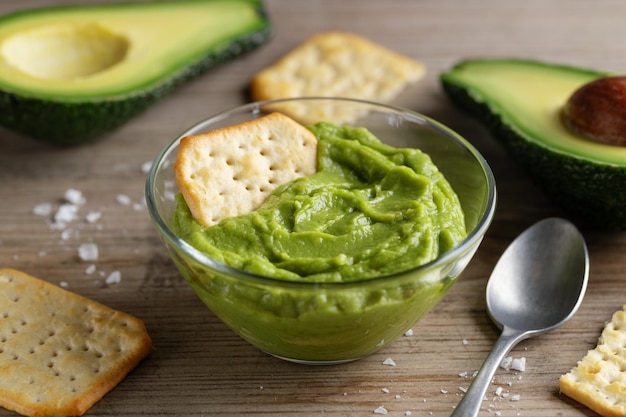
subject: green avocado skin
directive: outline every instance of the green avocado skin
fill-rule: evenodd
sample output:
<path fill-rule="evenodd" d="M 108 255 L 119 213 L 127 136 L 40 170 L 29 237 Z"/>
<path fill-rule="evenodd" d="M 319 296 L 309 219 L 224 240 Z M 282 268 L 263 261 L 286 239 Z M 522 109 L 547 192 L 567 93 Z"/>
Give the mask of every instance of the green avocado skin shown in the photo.
<path fill-rule="evenodd" d="M 454 74 L 456 70 L 477 60 L 467 60 L 457 64 L 451 70 L 440 75 L 440 79 L 443 90 L 454 105 L 485 126 L 493 136 L 528 174 L 535 183 L 542 187 L 551 199 L 580 221 L 592 228 L 610 230 L 626 230 L 626 165 L 605 164 L 587 159 L 582 155 L 558 152 L 542 145 L 542 138 L 530 136 L 515 126 L 506 116 L 499 113 L 496 106 L 481 94 L 477 94 L 465 83 L 457 83 Z M 601 77 L 608 73 L 524 60 L 510 59 L 508 63 L 518 61 L 524 65 L 533 64 L 558 68 L 564 71 L 581 71 Z M 492 65 L 498 65 L 499 60 L 494 60 Z"/>
<path fill-rule="evenodd" d="M 40 141 L 59 146 L 76 145 L 91 141 L 119 127 L 183 84 L 226 62 L 251 51 L 267 42 L 271 36 L 271 26 L 261 2 L 256 0 L 250 0 L 257 8 L 261 24 L 251 28 L 250 31 L 230 40 L 226 45 L 222 44 L 218 50 L 208 50 L 202 57 L 164 78 L 155 85 L 121 95 L 116 95 L 103 99 L 68 100 L 44 98 L 11 92 L 0 89 L 0 125 L 23 135 Z"/>

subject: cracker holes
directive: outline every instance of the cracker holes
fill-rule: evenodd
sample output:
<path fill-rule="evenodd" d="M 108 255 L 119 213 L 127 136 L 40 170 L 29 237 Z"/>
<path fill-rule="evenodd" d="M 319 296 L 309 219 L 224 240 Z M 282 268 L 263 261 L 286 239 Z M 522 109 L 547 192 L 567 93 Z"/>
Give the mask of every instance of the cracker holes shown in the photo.
<path fill-rule="evenodd" d="M 52 372 L 54 376 L 60 376 L 60 372 L 54 367 L 54 363 L 53 361 L 49 361 L 46 365 Z"/>
<path fill-rule="evenodd" d="M 9 318 L 9 314 L 7 312 L 3 312 L 2 314 L 2 318 L 6 319 Z"/>

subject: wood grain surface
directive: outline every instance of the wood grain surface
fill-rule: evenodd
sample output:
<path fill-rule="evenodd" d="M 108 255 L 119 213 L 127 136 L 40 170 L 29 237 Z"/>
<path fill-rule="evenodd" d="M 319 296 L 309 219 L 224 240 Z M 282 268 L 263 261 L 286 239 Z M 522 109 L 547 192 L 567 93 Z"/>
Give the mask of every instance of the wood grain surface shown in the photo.
<path fill-rule="evenodd" d="M 507 155 L 482 127 L 453 108 L 442 93 L 437 75 L 460 59 L 481 56 L 516 56 L 615 71 L 626 71 L 626 2 L 574 0 L 475 1 L 427 0 L 307 0 L 266 0 L 274 32 L 271 41 L 254 52 L 226 64 L 189 83 L 119 129 L 91 144 L 67 148 L 54 148 L 0 129 L 0 266 L 17 268 L 144 319 L 157 350 L 86 414 L 90 416 L 370 416 L 382 405 L 390 416 L 448 416 L 499 334 L 485 312 L 484 289 L 492 267 L 511 239 L 534 222 L 548 216 L 566 216 Z M 246 89 L 252 73 L 268 65 L 314 32 L 330 29 L 348 30 L 422 61 L 428 68 L 427 76 L 395 101 L 445 123 L 469 139 L 483 154 L 494 170 L 498 187 L 498 207 L 492 226 L 470 266 L 442 302 L 415 327 L 413 336 L 404 337 L 370 357 L 342 366 L 313 367 L 292 364 L 267 356 L 240 339 L 204 307 L 170 262 L 143 205 L 144 166 L 181 131 L 210 114 L 248 101 Z M 555 332 L 521 343 L 511 355 L 528 359 L 525 372 L 499 370 L 481 411 L 481 416 L 595 416 L 593 412 L 558 393 L 558 381 L 596 342 L 605 321 L 626 302 L 626 233 L 583 229 L 590 251 L 591 267 L 588 291 L 581 308 L 571 321 Z M 80 218 L 63 231 L 51 229 L 49 218 L 33 215 L 33 208 L 45 202 L 57 207 L 67 189 L 80 189 L 86 200 L 79 213 Z M 36 6 L 73 3 L 69 0 L 0 0 L 0 13 Z M 100 254 L 96 262 L 80 261 L 77 248 L 88 241 L 98 244 Z M 120 283 L 106 284 L 106 279 L 114 270 L 122 273 Z M 101 212 L 101 218 L 91 224 L 84 220 L 88 212 Z M 383 366 L 384 359 L 392 358 L 397 366 Z M 15 415 L 0 408 L 0 416 Z"/>

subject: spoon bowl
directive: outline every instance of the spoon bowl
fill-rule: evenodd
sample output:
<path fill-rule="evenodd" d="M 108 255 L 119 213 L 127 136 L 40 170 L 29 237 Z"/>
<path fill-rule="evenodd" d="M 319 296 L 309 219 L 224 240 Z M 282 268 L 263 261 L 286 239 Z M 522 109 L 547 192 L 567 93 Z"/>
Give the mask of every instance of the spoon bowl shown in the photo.
<path fill-rule="evenodd" d="M 490 316 L 497 325 L 523 331 L 529 336 L 547 332 L 561 325 L 575 313 L 583 299 L 588 273 L 588 257 L 585 242 L 577 228 L 569 222 L 556 218 L 550 218 L 539 222 L 522 233 L 505 251 L 496 265 L 487 286 L 486 293 L 487 308 Z"/>
<path fill-rule="evenodd" d="M 516 238 L 505 251 L 497 263 L 487 284 L 486 295 L 488 313 L 494 322 L 502 329 L 502 333 L 461 401 L 453 413 L 451 417 L 469 417 L 477 415 L 488 387 L 500 363 L 516 344 L 522 340 L 548 332 L 562 325 L 573 316 L 581 304 L 587 287 L 589 267 L 588 251 L 583 237 L 576 227 L 566 220 L 558 218 L 548 218 L 533 225 Z"/>

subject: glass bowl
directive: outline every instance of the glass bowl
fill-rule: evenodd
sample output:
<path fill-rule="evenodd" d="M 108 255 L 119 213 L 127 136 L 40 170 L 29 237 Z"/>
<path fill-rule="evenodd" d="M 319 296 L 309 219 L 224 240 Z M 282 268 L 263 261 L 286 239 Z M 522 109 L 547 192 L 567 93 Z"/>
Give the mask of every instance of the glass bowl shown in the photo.
<path fill-rule="evenodd" d="M 494 177 L 486 161 L 470 143 L 448 128 L 433 120 L 409 110 L 357 100 L 334 98 L 298 98 L 247 104 L 212 116 L 188 129 L 161 151 L 147 176 L 146 197 L 149 214 L 173 261 L 185 279 L 209 309 L 241 337 L 260 349 L 279 358 L 306 364 L 334 364 L 356 360 L 377 351 L 407 331 L 425 314 L 432 309 L 458 279 L 477 249 L 491 222 L 495 210 L 496 194 Z M 251 274 L 231 267 L 208 257 L 177 236 L 171 226 L 176 203 L 174 197 L 178 192 L 173 168 L 180 139 L 184 136 L 201 133 L 247 121 L 274 111 L 281 111 L 306 124 L 318 121 L 344 122 L 368 129 L 385 143 L 397 147 L 415 147 L 427 152 L 456 192 L 463 208 L 468 236 L 459 244 L 433 261 L 418 267 L 395 274 L 351 282 L 322 283 L 285 280 Z"/>

